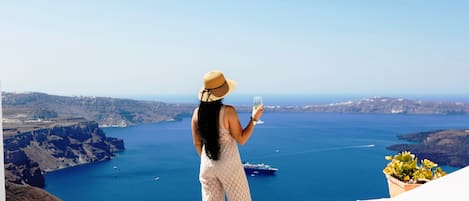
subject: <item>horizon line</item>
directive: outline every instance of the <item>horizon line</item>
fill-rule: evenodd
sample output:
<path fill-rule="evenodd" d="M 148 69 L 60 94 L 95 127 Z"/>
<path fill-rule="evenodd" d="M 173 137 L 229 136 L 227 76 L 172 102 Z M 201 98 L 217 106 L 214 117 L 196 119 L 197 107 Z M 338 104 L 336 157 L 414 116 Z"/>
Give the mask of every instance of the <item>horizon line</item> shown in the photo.
<path fill-rule="evenodd" d="M 301 92 L 297 92 L 273 93 L 269 92 L 265 93 L 237 93 L 235 92 L 230 95 L 233 96 L 277 96 L 294 95 L 314 97 L 335 96 L 355 96 L 378 97 L 387 97 L 410 96 L 429 96 L 433 97 L 452 96 L 458 96 L 469 97 L 469 93 L 425 93 L 417 92 L 419 93 L 405 92 L 400 93 L 394 92 L 375 92 L 377 93 L 369 92 L 345 92 L 343 93 L 339 92 L 327 93 Z M 2 90 L 1 93 L 15 93 L 19 94 L 36 93 L 41 93 L 50 95 L 65 96 L 85 96 L 108 97 L 115 97 L 113 96 L 122 97 L 127 96 L 127 97 L 150 96 L 192 96 L 196 97 L 197 92 L 193 93 L 128 93 L 85 93 L 81 94 L 67 93 L 60 93 L 40 91 L 12 91 Z"/>

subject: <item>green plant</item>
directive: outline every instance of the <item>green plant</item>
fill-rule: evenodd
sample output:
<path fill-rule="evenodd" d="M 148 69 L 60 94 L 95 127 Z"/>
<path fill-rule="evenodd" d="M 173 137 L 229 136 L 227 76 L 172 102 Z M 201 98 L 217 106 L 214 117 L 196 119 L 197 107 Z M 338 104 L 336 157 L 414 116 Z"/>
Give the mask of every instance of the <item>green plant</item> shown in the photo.
<path fill-rule="evenodd" d="M 424 183 L 433 179 L 441 177 L 447 174 L 435 163 L 427 159 L 422 159 L 419 165 L 418 160 L 416 156 L 408 151 L 404 151 L 395 155 L 394 157 L 390 156 L 385 156 L 386 160 L 390 161 L 383 171 L 384 173 L 394 177 L 404 182 L 409 183 Z"/>

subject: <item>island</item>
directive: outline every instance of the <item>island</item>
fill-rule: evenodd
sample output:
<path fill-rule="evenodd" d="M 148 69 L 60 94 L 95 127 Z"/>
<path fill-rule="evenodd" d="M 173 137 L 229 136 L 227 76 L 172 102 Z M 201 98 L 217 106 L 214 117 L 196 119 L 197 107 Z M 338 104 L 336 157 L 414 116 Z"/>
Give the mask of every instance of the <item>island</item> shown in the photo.
<path fill-rule="evenodd" d="M 372 97 L 333 103 L 323 104 L 314 104 L 299 106 L 300 105 L 284 106 L 266 106 L 267 111 L 298 112 L 336 113 L 362 113 L 385 114 L 405 114 L 428 115 L 428 114 L 435 115 L 469 115 L 469 103 L 463 102 L 450 102 L 434 101 L 412 100 L 403 98 L 385 97 Z"/>
<path fill-rule="evenodd" d="M 3 114 L 3 119 L 14 121 L 23 121 L 61 117 L 73 118 L 80 117 L 90 120 L 96 121 L 100 127 L 123 127 L 135 125 L 165 121 L 172 121 L 188 115 L 193 111 L 195 105 L 185 104 L 173 104 L 156 101 L 145 101 L 104 97 L 97 97 L 73 96 L 75 97 L 51 95 L 43 93 L 34 92 L 24 93 L 16 93 L 2 92 Z"/>
<path fill-rule="evenodd" d="M 400 152 L 405 150 L 414 153 L 419 159 L 427 158 L 441 165 L 447 165 L 457 167 L 464 167 L 469 165 L 469 128 L 464 130 L 439 130 L 406 134 L 397 136 L 400 139 L 409 141 L 413 144 L 398 144 L 387 147 L 388 149 Z"/>

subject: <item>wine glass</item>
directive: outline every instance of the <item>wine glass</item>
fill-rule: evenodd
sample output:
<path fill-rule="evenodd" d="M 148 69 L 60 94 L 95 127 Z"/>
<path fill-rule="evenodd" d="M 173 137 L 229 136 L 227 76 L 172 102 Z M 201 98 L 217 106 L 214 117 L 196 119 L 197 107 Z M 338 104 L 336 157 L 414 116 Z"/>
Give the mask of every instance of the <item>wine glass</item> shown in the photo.
<path fill-rule="evenodd" d="M 263 106 L 263 100 L 261 96 L 255 96 L 253 99 L 253 108 L 256 109 L 260 107 L 262 104 Z M 259 119 L 255 122 L 253 123 L 257 124 L 261 124 L 265 123 L 261 120 Z"/>

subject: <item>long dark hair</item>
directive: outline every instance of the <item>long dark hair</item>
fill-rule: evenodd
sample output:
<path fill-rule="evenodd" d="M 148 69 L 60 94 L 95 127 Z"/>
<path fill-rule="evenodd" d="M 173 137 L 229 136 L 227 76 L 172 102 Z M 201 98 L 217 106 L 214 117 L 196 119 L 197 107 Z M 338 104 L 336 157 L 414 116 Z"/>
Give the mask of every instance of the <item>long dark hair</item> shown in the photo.
<path fill-rule="evenodd" d="M 222 100 L 219 100 L 211 102 L 205 102 L 201 101 L 199 106 L 198 113 L 198 129 L 201 135 L 202 143 L 205 147 L 205 152 L 208 157 L 213 160 L 218 160 L 220 155 L 219 132 L 219 115 L 222 104 Z"/>

